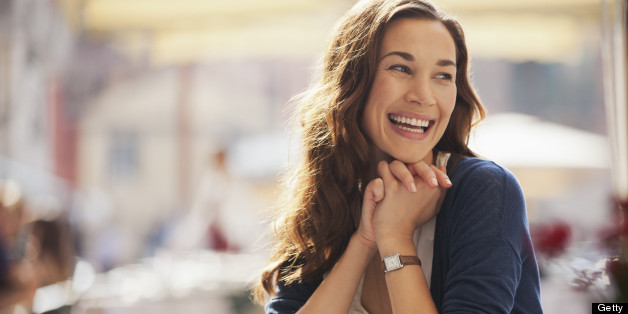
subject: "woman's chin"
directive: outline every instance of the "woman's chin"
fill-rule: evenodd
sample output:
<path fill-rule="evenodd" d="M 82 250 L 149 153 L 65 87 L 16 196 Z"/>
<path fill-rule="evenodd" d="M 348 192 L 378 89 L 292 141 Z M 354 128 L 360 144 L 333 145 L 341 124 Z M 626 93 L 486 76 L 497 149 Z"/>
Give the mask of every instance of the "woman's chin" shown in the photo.
<path fill-rule="evenodd" d="M 428 164 L 431 164 L 433 160 L 433 150 L 426 147 L 413 147 L 416 149 L 408 149 L 395 151 L 391 151 L 392 154 L 388 154 L 394 158 L 407 164 L 413 164 L 422 161 Z"/>
<path fill-rule="evenodd" d="M 422 161 L 430 162 L 426 160 L 428 156 L 428 154 L 421 155 L 417 154 L 394 154 L 396 155 L 391 155 L 393 160 L 394 159 L 398 160 L 406 164 L 413 164 Z"/>
<path fill-rule="evenodd" d="M 377 160 L 384 160 L 390 163 L 394 160 L 398 160 L 406 164 L 413 164 L 418 162 L 423 161 L 427 163 L 431 163 L 433 158 L 432 149 L 417 149 L 413 150 L 403 149 L 390 149 L 385 150 L 375 149 L 373 157 Z"/>

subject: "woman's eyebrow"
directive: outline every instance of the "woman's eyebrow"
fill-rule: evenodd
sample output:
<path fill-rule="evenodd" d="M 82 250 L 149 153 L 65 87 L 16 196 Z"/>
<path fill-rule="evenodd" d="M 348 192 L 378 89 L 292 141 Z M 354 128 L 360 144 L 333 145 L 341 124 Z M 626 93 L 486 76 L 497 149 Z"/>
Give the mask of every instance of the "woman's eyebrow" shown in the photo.
<path fill-rule="evenodd" d="M 438 61 L 436 64 L 439 66 L 445 67 L 446 66 L 452 66 L 456 67 L 456 63 L 454 61 L 447 59 L 443 59 L 439 60 Z"/>
<path fill-rule="evenodd" d="M 415 59 L 413 55 L 409 53 L 398 51 L 394 51 L 386 54 L 379 59 L 382 60 L 390 56 L 396 55 L 402 58 L 407 61 L 415 61 Z M 444 67 L 447 66 L 451 66 L 456 67 L 456 63 L 454 61 L 447 59 L 441 59 L 437 61 L 436 65 Z"/>
<path fill-rule="evenodd" d="M 411 54 L 404 52 L 398 51 L 395 51 L 388 53 L 380 58 L 380 60 L 382 60 L 387 57 L 394 55 L 395 55 L 399 56 L 405 60 L 409 61 L 413 61 L 416 59 Z"/>

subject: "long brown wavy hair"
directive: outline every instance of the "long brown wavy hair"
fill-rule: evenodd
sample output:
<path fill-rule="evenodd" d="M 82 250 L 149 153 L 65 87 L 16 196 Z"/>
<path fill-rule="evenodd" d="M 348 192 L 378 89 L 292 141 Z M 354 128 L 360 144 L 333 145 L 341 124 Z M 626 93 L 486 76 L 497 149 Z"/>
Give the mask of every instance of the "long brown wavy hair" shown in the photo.
<path fill-rule="evenodd" d="M 469 81 L 468 72 L 469 61 L 463 32 L 458 22 L 428 1 L 416 0 L 367 0 L 358 2 L 351 10 L 346 13 L 336 26 L 323 58 L 320 77 L 309 90 L 302 94 L 296 102 L 295 116 L 303 142 L 303 156 L 299 163 L 287 176 L 273 231 L 277 237 L 269 263 L 263 271 L 253 291 L 256 301 L 262 303 L 266 294 L 272 295 L 278 280 L 286 283 L 314 281 L 329 271 L 344 251 L 359 222 L 363 195 L 360 188 L 361 182 L 366 182 L 369 163 L 370 143 L 359 123 L 376 72 L 380 46 L 386 27 L 391 21 L 402 18 L 420 18 L 440 21 L 447 28 L 453 39 L 456 47 L 456 74 L 457 95 L 455 107 L 446 130 L 434 149 L 462 156 L 475 156 L 467 146 L 468 136 L 474 123 L 484 118 L 485 112 Z"/>

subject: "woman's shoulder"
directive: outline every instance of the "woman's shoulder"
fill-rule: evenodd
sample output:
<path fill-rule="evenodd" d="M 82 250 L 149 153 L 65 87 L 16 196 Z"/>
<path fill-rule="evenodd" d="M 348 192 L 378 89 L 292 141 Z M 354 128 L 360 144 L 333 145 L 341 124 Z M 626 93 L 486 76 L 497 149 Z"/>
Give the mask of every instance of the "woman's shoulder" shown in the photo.
<path fill-rule="evenodd" d="M 454 161 L 453 166 L 449 172 L 449 175 L 452 182 L 452 187 L 448 190 L 446 198 L 453 202 L 466 203 L 471 199 L 485 203 L 498 204 L 504 199 L 509 200 L 510 203 L 523 205 L 523 191 L 517 179 L 511 171 L 504 167 L 490 160 L 474 157 L 465 157 Z"/>
<path fill-rule="evenodd" d="M 452 183 L 454 180 L 461 181 L 481 181 L 486 184 L 491 182 L 508 181 L 514 180 L 516 182 L 515 176 L 506 168 L 490 160 L 476 157 L 463 157 L 459 158 L 454 158 L 450 163 L 449 175 L 452 179 Z"/>

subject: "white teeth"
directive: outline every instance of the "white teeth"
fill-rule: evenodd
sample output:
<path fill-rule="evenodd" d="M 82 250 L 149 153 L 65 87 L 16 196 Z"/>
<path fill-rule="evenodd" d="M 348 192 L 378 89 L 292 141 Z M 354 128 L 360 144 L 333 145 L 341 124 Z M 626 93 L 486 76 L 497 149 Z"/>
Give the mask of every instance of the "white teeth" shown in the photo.
<path fill-rule="evenodd" d="M 401 125 L 397 126 L 397 127 L 403 130 L 404 130 L 415 133 L 424 133 L 424 132 L 422 128 L 411 128 Z"/>
<path fill-rule="evenodd" d="M 429 120 L 423 120 L 402 116 L 398 116 L 392 114 L 388 116 L 393 120 L 398 123 L 408 124 L 413 126 L 422 127 L 428 127 L 429 125 Z"/>

